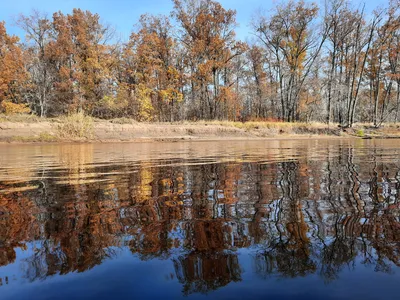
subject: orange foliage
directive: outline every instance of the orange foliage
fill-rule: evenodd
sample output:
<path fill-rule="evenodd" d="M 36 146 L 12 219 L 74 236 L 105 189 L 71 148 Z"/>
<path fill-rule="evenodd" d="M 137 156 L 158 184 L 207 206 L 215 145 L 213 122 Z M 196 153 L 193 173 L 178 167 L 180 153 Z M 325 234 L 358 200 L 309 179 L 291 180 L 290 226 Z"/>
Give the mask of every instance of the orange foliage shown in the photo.
<path fill-rule="evenodd" d="M 22 49 L 18 46 L 19 38 L 15 36 L 11 36 L 6 33 L 5 22 L 0 22 L 0 102 L 5 101 L 12 101 L 18 103 L 21 99 L 20 91 L 28 76 L 24 64 L 24 55 Z"/>

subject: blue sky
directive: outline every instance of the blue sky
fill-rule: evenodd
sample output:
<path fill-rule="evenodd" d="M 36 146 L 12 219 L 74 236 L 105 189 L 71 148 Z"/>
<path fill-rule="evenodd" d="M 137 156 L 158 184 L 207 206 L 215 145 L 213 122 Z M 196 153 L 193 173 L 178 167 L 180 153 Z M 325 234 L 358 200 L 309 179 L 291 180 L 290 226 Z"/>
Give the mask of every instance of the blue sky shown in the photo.
<path fill-rule="evenodd" d="M 98 13 L 104 22 L 111 24 L 120 33 L 123 40 L 127 39 L 134 25 L 138 20 L 141 14 L 147 13 L 156 14 L 169 14 L 173 7 L 172 0 L 0 0 L 0 20 L 6 21 L 8 32 L 23 37 L 23 33 L 19 29 L 12 25 L 14 19 L 20 13 L 29 15 L 32 9 L 36 9 L 40 11 L 45 12 L 51 17 L 52 13 L 60 10 L 64 13 L 70 13 L 73 8 L 80 8 L 84 10 L 89 10 L 94 13 Z M 262 8 L 268 10 L 275 6 L 278 1 L 274 0 L 222 0 L 218 1 L 227 9 L 236 9 L 239 26 L 236 31 L 239 38 L 244 40 L 251 37 L 248 26 L 249 21 L 254 13 Z M 374 0 L 376 1 L 365 0 L 369 11 L 379 5 L 384 4 L 390 0 Z M 352 0 L 355 5 L 359 4 L 363 0 Z"/>

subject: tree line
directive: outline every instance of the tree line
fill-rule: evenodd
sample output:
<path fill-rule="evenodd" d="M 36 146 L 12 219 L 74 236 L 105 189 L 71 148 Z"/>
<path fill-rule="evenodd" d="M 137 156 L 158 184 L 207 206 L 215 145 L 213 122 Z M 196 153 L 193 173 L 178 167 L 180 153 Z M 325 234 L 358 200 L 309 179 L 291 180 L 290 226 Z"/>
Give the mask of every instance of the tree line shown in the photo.
<path fill-rule="evenodd" d="M 173 0 L 174 7 L 170 15 L 142 15 L 128 41 L 120 41 L 112 27 L 103 23 L 98 14 L 75 8 L 69 15 L 58 11 L 50 17 L 35 10 L 29 15 L 20 15 L 14 23 L 26 32 L 24 42 L 6 32 L 5 22 L 0 22 L 0 109 L 5 113 L 28 111 L 44 118 L 80 112 L 99 118 L 129 117 L 141 121 L 169 121 L 211 119 L 240 121 L 249 120 L 313 121 L 334 122 L 350 127 L 355 122 L 373 122 L 377 127 L 384 122 L 399 122 L 400 96 L 400 0 L 391 0 L 386 7 L 380 7 L 367 14 L 365 5 L 355 7 L 345 0 L 326 0 L 321 7 L 314 3 L 290 0 L 276 5 L 272 11 L 257 13 L 250 22 L 251 36 L 244 42 L 236 37 L 236 11 L 222 7 L 216 0 Z"/>

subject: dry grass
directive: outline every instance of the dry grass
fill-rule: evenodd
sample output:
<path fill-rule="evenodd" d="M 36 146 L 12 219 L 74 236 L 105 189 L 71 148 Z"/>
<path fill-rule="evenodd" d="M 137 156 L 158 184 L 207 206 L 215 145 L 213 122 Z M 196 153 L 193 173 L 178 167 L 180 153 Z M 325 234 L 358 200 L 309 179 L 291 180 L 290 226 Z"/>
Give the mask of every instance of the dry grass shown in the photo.
<path fill-rule="evenodd" d="M 224 128 L 234 128 L 260 136 L 269 136 L 283 134 L 317 134 L 339 135 L 339 131 L 337 124 L 331 124 L 329 127 L 327 124 L 315 122 L 308 123 L 298 122 L 292 123 L 286 122 L 264 121 L 232 122 L 234 121 L 199 121 L 197 122 L 183 122 L 182 125 L 199 125 L 213 127 L 219 127 L 221 131 Z"/>
<path fill-rule="evenodd" d="M 9 140 L 12 142 L 30 143 L 33 142 L 47 143 L 56 142 L 60 140 L 59 137 L 56 136 L 46 132 L 43 132 L 36 136 L 14 136 Z"/>
<path fill-rule="evenodd" d="M 115 118 L 107 121 L 114 124 L 135 124 L 139 123 L 135 120 L 130 118 L 123 117 L 121 118 Z"/>
<path fill-rule="evenodd" d="M 31 114 L 12 114 L 8 115 L 4 114 L 0 114 L 0 122 L 4 122 L 23 123 L 34 123 L 39 122 L 45 120 L 47 121 L 49 119 L 43 119 L 35 115 Z"/>

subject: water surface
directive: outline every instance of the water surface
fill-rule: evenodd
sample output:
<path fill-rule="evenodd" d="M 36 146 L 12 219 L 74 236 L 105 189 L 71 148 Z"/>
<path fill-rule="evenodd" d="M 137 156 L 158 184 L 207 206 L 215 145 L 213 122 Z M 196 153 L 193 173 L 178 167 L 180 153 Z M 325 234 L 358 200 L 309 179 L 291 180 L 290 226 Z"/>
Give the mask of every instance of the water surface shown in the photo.
<path fill-rule="evenodd" d="M 399 208 L 400 176 L 400 140 L 281 140 L 277 141 L 208 142 L 47 145 L 0 145 L 0 299 L 198 299 L 207 298 L 230 299 L 273 298 L 286 299 L 397 299 L 400 280 L 400 231 Z"/>

